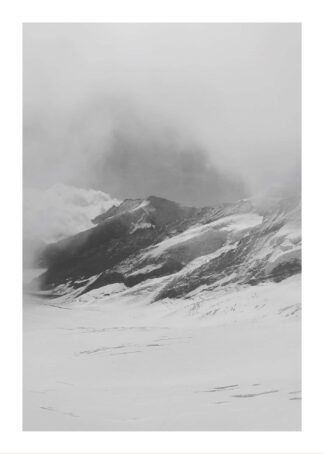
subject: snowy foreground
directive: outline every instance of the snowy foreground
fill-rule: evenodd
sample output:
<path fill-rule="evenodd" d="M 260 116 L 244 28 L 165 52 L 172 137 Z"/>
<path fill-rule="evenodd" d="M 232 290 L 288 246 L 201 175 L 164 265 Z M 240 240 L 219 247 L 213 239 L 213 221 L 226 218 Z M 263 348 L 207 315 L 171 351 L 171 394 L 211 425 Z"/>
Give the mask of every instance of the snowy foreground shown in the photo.
<path fill-rule="evenodd" d="M 194 294 L 184 300 L 165 300 L 150 304 L 146 297 L 159 279 L 153 279 L 129 289 L 120 284 L 109 285 L 69 301 L 28 296 L 24 296 L 24 430 L 301 430 L 301 361 L 300 274 L 278 283 L 271 282 L 247 287 L 227 287 L 217 292 Z"/>

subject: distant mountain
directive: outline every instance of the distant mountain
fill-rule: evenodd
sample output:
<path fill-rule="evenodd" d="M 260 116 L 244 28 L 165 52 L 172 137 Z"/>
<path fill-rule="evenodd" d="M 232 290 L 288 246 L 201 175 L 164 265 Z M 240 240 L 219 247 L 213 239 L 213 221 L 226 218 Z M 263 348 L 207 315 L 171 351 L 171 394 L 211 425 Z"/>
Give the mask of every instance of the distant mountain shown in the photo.
<path fill-rule="evenodd" d="M 153 196 L 143 199 L 127 199 L 117 207 L 112 207 L 94 218 L 94 227 L 46 247 L 40 257 L 40 265 L 48 268 L 37 282 L 42 290 L 50 291 L 54 295 L 72 294 L 79 295 L 110 284 L 120 283 L 127 287 L 133 287 L 144 281 L 157 280 L 158 284 L 152 292 L 152 301 L 167 298 L 182 298 L 199 291 L 207 291 L 230 285 L 255 285 L 269 280 L 277 282 L 301 271 L 301 241 L 300 222 L 301 206 L 299 197 L 281 197 L 277 195 L 257 197 L 205 208 L 186 207 L 165 199 Z"/>

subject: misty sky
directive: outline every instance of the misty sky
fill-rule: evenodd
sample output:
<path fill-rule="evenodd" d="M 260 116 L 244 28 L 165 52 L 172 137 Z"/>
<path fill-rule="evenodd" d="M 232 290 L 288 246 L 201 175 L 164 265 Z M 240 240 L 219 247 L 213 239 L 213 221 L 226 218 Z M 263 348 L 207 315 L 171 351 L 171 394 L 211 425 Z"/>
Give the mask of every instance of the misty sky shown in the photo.
<path fill-rule="evenodd" d="M 223 200 L 232 200 L 280 184 L 296 187 L 300 186 L 301 84 L 300 25 L 296 24 L 26 24 L 24 28 L 24 162 L 24 186 L 45 188 L 59 182 L 104 190 L 114 197 L 144 197 L 152 194 L 162 196 L 188 204 L 211 204 Z"/>

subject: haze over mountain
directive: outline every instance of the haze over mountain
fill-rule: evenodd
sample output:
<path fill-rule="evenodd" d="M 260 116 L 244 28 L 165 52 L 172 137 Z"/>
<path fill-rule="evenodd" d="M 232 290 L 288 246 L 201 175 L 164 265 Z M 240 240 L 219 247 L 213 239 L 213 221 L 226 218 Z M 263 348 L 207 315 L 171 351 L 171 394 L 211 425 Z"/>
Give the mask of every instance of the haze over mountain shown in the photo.
<path fill-rule="evenodd" d="M 58 183 L 105 191 L 113 198 L 144 198 L 152 194 L 187 204 L 200 206 L 235 200 L 277 184 L 300 188 L 300 25 L 296 24 L 24 24 L 24 186 L 46 188 Z"/>
<path fill-rule="evenodd" d="M 57 184 L 45 190 L 25 188 L 23 196 L 24 200 L 23 241 L 23 252 L 24 266 L 29 267 L 34 265 L 35 256 L 44 248 L 47 243 L 52 243 L 93 227 L 92 219 L 101 214 L 115 204 L 119 205 L 120 201 L 113 199 L 107 194 L 100 191 L 81 189 L 61 184 Z"/>

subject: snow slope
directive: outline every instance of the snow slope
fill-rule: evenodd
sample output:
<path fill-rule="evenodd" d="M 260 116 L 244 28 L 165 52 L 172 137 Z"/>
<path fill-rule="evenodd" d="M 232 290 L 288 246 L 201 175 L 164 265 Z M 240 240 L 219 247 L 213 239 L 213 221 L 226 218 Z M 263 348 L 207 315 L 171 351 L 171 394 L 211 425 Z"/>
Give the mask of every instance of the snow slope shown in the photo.
<path fill-rule="evenodd" d="M 68 302 L 63 298 L 48 300 L 25 297 L 24 319 L 24 430 L 301 430 L 301 373 L 300 276 L 296 275 L 279 283 L 272 282 L 255 286 L 224 288 L 220 291 L 199 292 L 184 300 L 169 300 L 148 304 L 151 294 L 164 278 L 143 282 L 129 290 L 119 283 L 97 289 Z"/>

